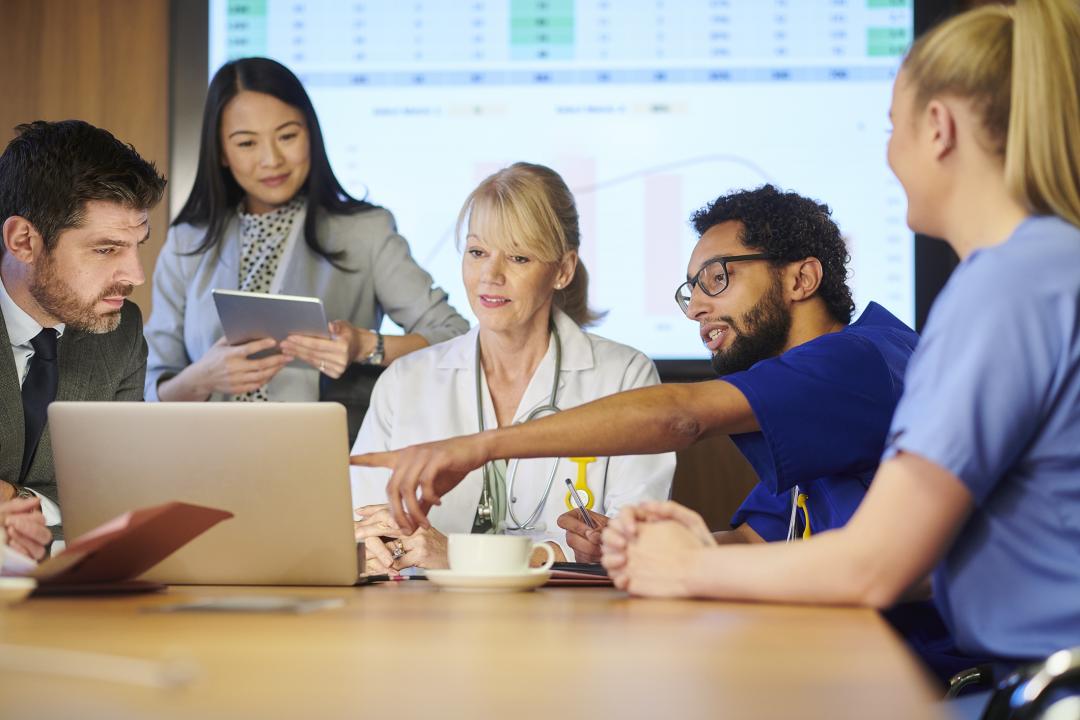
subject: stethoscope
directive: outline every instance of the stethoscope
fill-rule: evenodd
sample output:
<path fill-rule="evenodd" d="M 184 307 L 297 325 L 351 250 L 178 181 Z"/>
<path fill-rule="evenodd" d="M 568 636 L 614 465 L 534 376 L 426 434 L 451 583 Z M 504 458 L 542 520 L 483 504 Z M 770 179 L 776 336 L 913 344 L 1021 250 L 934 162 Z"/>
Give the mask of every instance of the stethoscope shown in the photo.
<path fill-rule="evenodd" d="M 545 490 L 535 509 L 524 523 L 518 518 L 513 506 L 516 502 L 515 485 L 519 459 L 510 459 L 507 464 L 505 490 L 493 480 L 495 472 L 490 463 L 483 465 L 483 488 L 477 512 L 480 518 L 496 524 L 501 520 L 502 513 L 497 511 L 497 507 L 505 507 L 514 526 L 505 528 L 516 531 L 535 529 L 536 523 L 543 511 L 554 484 L 560 458 L 554 458 Z M 553 322 L 550 327 L 555 346 L 555 368 L 549 400 L 546 404 L 536 407 L 520 422 L 527 422 L 542 416 L 555 414 L 561 411 L 557 404 L 558 385 L 561 371 L 561 338 Z M 476 362 L 475 379 L 478 425 L 479 432 L 484 432 L 482 363 L 480 338 L 478 333 L 476 344 Z M 585 491 L 589 500 L 588 505 L 592 506 L 592 494 L 586 486 Z M 510 504 L 506 503 L 506 494 L 510 495 Z M 496 525 L 497 530 L 505 529 Z"/>

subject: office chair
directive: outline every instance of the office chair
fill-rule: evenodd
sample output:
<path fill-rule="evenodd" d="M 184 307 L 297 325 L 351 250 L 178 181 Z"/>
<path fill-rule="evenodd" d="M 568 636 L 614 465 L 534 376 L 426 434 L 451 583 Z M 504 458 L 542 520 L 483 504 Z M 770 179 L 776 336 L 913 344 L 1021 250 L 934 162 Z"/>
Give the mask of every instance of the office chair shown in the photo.
<path fill-rule="evenodd" d="M 1053 652 L 1045 661 L 1024 666 L 1007 675 L 997 686 L 982 716 L 982 720 L 1080 720 L 1080 647 Z"/>

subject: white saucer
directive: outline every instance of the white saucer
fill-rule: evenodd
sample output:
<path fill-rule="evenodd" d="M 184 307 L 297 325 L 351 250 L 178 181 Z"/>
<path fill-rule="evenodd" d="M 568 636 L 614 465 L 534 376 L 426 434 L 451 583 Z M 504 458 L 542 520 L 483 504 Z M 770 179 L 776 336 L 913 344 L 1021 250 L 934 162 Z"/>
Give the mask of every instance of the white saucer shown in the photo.
<path fill-rule="evenodd" d="M 510 574 L 466 574 L 447 569 L 436 570 L 432 569 L 425 572 L 427 579 L 441 588 L 446 590 L 479 592 L 531 590 L 546 583 L 551 575 L 550 569 L 531 569 L 523 572 Z"/>
<path fill-rule="evenodd" d="M 26 598 L 35 588 L 37 584 L 36 580 L 32 578 L 22 577 L 2 577 L 0 580 L 0 606 L 8 605 L 16 603 Z"/>

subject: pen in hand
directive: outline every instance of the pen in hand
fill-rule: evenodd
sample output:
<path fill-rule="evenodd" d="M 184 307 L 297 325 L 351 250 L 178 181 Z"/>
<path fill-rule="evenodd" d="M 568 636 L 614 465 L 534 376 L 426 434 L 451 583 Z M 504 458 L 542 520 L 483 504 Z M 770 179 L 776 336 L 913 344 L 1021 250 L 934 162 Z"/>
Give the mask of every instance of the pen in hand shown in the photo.
<path fill-rule="evenodd" d="M 565 481 L 568 488 L 571 500 L 581 516 L 584 522 L 592 529 L 599 529 L 596 523 L 591 517 L 583 505 L 571 480 L 568 477 Z"/>

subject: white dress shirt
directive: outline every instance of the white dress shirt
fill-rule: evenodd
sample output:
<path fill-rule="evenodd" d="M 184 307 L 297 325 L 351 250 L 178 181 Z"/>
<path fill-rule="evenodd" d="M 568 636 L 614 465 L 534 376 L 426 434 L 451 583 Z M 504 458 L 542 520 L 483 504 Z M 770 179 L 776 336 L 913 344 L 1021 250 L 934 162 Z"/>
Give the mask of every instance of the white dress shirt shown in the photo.
<path fill-rule="evenodd" d="M 15 303 L 8 293 L 0 277 L 0 307 L 10 341 L 20 385 L 24 382 L 34 350 L 30 341 L 42 331 L 43 327 Z M 39 499 L 47 526 L 60 525 L 61 519 L 59 507 L 50 499 L 31 489 Z M 65 324 L 53 326 L 59 337 L 63 335 Z M 20 478 L 0 478 L 14 484 Z"/>

